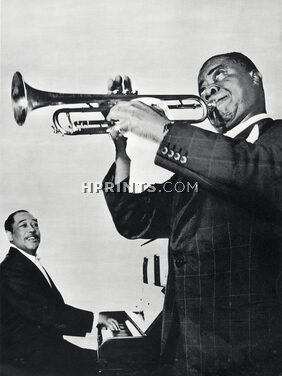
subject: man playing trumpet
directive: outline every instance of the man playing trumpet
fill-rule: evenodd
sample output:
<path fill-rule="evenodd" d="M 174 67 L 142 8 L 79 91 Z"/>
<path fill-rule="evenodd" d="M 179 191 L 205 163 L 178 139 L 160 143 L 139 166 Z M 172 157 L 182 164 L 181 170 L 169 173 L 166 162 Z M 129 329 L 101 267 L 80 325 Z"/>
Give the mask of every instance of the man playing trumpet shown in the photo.
<path fill-rule="evenodd" d="M 233 52 L 212 57 L 203 64 L 198 75 L 199 95 L 215 109 L 209 113 L 209 121 L 216 128 L 217 133 L 197 128 L 186 122 L 173 125 L 164 114 L 143 103 L 121 101 L 110 110 L 106 120 L 116 122 L 110 130 L 116 149 L 116 160 L 104 180 L 120 185 L 130 180 L 130 159 L 126 151 L 126 139 L 121 135 L 126 131 L 160 143 L 154 163 L 175 173 L 170 180 L 172 187 L 178 182 L 199 182 L 199 191 L 178 193 L 175 189 L 167 193 L 164 184 L 155 185 L 155 194 L 150 189 L 140 194 L 111 192 L 105 191 L 105 198 L 117 230 L 128 239 L 147 238 L 169 238 L 168 253 L 169 270 L 163 312 L 162 346 L 161 359 L 169 375 L 197 375 L 276 376 L 282 369 L 281 281 L 282 155 L 282 120 L 272 120 L 266 113 L 262 76 L 252 61 L 241 53 Z M 122 90 L 122 80 L 118 78 L 109 82 L 109 90 Z M 125 85 L 130 87 L 129 80 L 125 79 Z"/>

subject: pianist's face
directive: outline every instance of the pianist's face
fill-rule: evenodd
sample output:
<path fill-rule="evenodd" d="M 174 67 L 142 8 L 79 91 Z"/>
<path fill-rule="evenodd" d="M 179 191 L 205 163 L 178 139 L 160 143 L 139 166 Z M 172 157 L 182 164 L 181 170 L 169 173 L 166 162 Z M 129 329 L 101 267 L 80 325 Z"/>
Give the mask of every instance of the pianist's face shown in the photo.
<path fill-rule="evenodd" d="M 12 226 L 12 232 L 8 231 L 7 233 L 8 235 L 9 241 L 20 249 L 29 254 L 34 255 L 36 254 L 36 251 L 40 243 L 40 233 L 37 219 L 33 217 L 30 213 L 26 212 L 19 212 L 14 215 L 14 222 Z"/>

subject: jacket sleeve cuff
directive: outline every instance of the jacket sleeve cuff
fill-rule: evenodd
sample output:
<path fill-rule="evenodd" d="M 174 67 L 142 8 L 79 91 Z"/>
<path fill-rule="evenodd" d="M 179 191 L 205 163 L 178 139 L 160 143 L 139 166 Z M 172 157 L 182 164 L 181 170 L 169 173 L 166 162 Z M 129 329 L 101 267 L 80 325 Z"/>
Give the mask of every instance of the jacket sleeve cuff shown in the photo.
<path fill-rule="evenodd" d="M 194 126 L 187 122 L 181 122 L 173 125 L 165 136 L 158 149 L 155 159 L 155 164 L 187 179 L 198 182 L 206 188 L 215 188 L 221 191 L 222 187 L 220 183 L 210 179 L 209 174 L 209 162 L 211 159 L 210 154 L 211 154 L 218 135 L 212 132 L 204 130 L 198 127 Z"/>
<path fill-rule="evenodd" d="M 181 141 L 185 136 L 185 140 L 188 141 L 189 133 L 186 137 L 188 127 L 192 128 L 191 125 L 187 123 L 177 123 L 173 125 L 163 139 L 158 149 L 155 161 L 156 164 L 166 168 L 172 171 L 176 170 L 171 166 L 176 166 L 178 165 L 182 168 L 188 168 L 188 155 L 187 144 L 190 144 L 185 141 L 186 148 Z"/>
<path fill-rule="evenodd" d="M 159 147 L 155 159 L 155 164 L 168 170 L 178 175 L 186 177 L 194 180 L 199 181 L 206 180 L 201 176 L 193 171 L 189 169 L 189 145 L 193 136 L 194 131 L 198 128 L 192 126 L 186 122 L 180 122 L 182 123 L 177 123 L 172 126 L 167 134 L 166 134 Z"/>

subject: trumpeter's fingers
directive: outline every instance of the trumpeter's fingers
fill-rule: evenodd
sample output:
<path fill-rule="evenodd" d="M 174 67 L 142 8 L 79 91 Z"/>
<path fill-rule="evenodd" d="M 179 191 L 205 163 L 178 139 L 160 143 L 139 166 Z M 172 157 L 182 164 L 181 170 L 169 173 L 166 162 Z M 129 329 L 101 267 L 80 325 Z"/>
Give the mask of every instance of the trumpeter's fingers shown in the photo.
<path fill-rule="evenodd" d="M 114 85 L 114 81 L 111 77 L 108 81 L 107 87 L 108 93 L 109 94 L 111 94 L 113 90 Z"/>
<path fill-rule="evenodd" d="M 130 77 L 126 76 L 124 76 L 124 89 L 126 94 L 131 94 L 132 92 L 132 85 Z"/>

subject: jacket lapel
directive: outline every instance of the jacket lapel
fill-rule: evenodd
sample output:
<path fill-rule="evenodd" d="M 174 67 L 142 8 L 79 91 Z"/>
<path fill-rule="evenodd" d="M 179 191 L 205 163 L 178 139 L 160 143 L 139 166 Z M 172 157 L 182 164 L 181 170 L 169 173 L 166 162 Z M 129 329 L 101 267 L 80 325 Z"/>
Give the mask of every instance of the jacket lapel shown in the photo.
<path fill-rule="evenodd" d="M 59 294 L 61 298 L 63 301 L 63 299 L 59 291 L 53 281 L 49 274 L 44 267 L 43 267 L 48 277 L 52 287 L 53 292 L 58 294 L 58 296 Z"/>
<path fill-rule="evenodd" d="M 34 281 L 35 284 L 40 286 L 49 292 L 59 296 L 62 299 L 61 295 L 57 289 L 54 283 L 47 272 L 51 285 L 48 282 L 45 277 L 39 269 L 31 260 L 26 257 L 14 247 L 11 247 L 8 256 L 11 255 L 11 257 L 15 259 L 17 263 L 21 264 L 21 268 L 26 269 L 27 273 L 29 273 L 30 278 Z M 46 271 L 45 268 L 43 269 Z"/>

